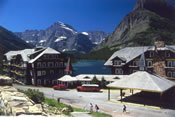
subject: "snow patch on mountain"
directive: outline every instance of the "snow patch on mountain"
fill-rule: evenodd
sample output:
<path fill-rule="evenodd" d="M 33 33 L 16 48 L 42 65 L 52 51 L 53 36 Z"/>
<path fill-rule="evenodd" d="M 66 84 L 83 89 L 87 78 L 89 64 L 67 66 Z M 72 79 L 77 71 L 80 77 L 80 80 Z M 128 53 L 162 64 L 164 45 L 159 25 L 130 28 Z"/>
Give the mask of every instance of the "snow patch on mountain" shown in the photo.
<path fill-rule="evenodd" d="M 60 22 L 59 21 L 60 26 L 65 29 L 70 31 L 75 34 L 77 33 L 77 32 L 70 28 L 65 25 L 64 23 Z"/>
<path fill-rule="evenodd" d="M 45 40 L 40 40 L 39 43 L 43 43 L 47 41 Z"/>
<path fill-rule="evenodd" d="M 86 32 L 82 32 L 82 34 L 86 35 L 90 35 Z"/>
<path fill-rule="evenodd" d="M 57 42 L 67 39 L 67 37 L 63 36 L 58 37 L 55 41 L 56 42 Z"/>
<path fill-rule="evenodd" d="M 32 43 L 34 41 L 26 41 L 26 43 Z"/>

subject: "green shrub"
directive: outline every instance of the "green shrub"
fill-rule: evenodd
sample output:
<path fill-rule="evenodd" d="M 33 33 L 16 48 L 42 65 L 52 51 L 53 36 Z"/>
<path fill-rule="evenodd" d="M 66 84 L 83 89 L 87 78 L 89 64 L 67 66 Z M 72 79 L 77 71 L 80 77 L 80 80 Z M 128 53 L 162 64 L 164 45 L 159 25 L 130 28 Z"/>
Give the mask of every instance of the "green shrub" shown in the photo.
<path fill-rule="evenodd" d="M 24 91 L 20 89 L 18 89 L 18 91 L 24 93 L 26 95 L 32 100 L 36 103 L 38 104 L 39 103 L 43 102 L 45 98 L 43 93 L 38 90 L 33 89 L 29 89 L 26 91 Z"/>

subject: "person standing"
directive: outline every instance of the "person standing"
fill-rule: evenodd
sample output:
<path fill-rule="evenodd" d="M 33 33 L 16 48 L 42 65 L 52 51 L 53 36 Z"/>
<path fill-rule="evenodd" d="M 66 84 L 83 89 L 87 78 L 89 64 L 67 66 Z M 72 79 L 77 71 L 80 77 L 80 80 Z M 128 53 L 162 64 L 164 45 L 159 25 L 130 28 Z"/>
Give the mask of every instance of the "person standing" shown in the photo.
<path fill-rule="evenodd" d="M 123 112 L 126 112 L 126 107 L 127 106 L 123 105 Z"/>
<path fill-rule="evenodd" d="M 97 113 L 99 110 L 99 108 L 97 104 L 95 104 L 95 109 Z"/>
<path fill-rule="evenodd" d="M 91 102 L 90 104 L 90 112 L 94 111 L 93 110 L 93 106 Z"/>

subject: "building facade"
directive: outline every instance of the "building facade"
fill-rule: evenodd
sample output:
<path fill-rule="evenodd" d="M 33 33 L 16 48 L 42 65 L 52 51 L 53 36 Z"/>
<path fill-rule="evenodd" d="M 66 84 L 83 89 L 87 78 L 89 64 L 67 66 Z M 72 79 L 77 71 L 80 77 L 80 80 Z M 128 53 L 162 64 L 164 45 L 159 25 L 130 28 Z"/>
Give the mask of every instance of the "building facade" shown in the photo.
<path fill-rule="evenodd" d="M 37 47 L 39 48 L 31 49 L 26 49 L 18 51 L 10 51 L 5 54 L 3 60 L 3 70 L 5 74 L 11 77 L 15 80 L 22 82 L 25 84 L 29 84 L 47 86 L 51 86 L 55 84 L 57 84 L 57 79 L 58 79 L 64 75 L 65 65 L 64 66 L 65 60 L 65 55 L 51 48 Z"/>
<path fill-rule="evenodd" d="M 123 75 L 128 75 L 134 72 L 141 70 L 143 70 L 143 66 L 141 67 L 140 65 L 142 60 L 142 62 L 143 62 L 141 55 L 144 54 L 144 61 L 145 65 L 144 66 L 144 70 L 153 73 L 155 73 L 163 77 L 171 79 L 175 79 L 175 46 L 164 45 L 164 44 L 165 43 L 160 41 L 155 43 L 155 46 L 137 47 L 127 47 L 118 51 L 117 51 L 108 59 L 104 65 L 111 68 L 112 74 Z"/>

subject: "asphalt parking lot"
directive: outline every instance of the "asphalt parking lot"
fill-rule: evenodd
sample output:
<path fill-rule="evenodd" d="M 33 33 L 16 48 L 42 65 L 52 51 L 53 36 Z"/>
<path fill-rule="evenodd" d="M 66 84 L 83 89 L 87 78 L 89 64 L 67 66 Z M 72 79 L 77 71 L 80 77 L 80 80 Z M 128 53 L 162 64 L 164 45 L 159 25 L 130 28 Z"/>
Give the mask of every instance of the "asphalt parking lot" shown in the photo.
<path fill-rule="evenodd" d="M 111 101 L 108 101 L 108 95 L 107 91 L 97 92 L 78 92 L 75 90 L 62 91 L 54 90 L 51 88 L 36 87 L 30 86 L 32 87 L 27 86 L 13 85 L 16 89 L 17 88 L 25 90 L 29 88 L 33 89 L 37 89 L 44 93 L 46 97 L 53 98 L 55 99 L 60 98 L 60 101 L 64 103 L 69 104 L 73 106 L 89 110 L 89 103 L 92 103 L 93 105 L 97 104 L 99 107 L 101 112 L 103 112 L 111 114 L 116 117 L 175 117 L 175 110 L 171 109 L 166 109 L 154 108 L 146 106 L 141 106 L 136 104 L 124 103 L 125 104 L 127 108 L 127 112 L 125 113 L 122 112 L 123 107 L 123 103 L 118 102 L 117 99 L 119 96 L 119 95 L 118 91 L 111 91 Z"/>

